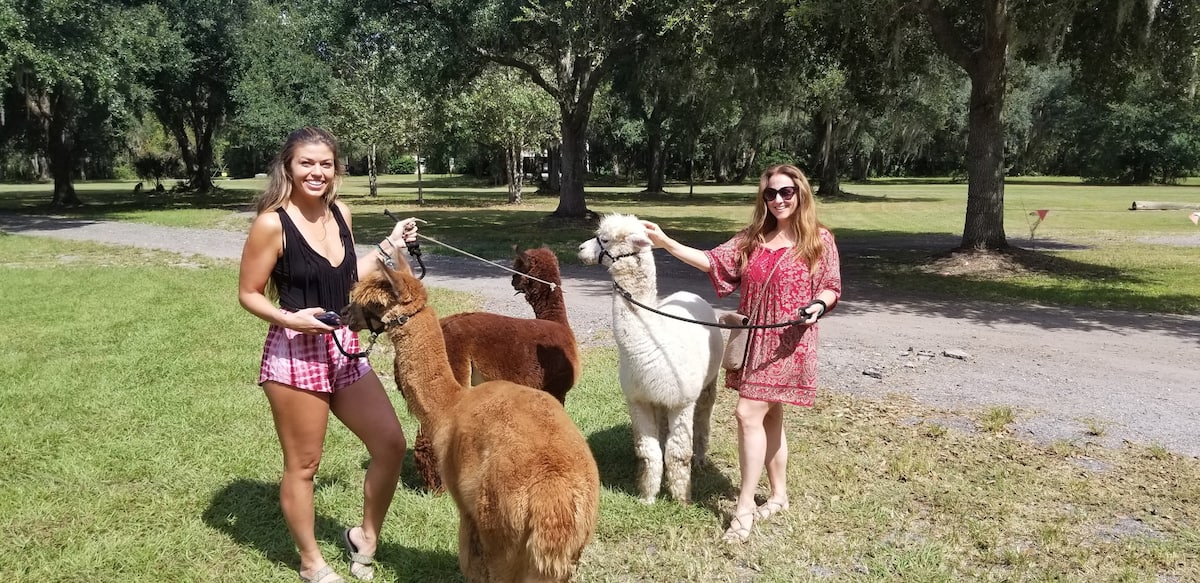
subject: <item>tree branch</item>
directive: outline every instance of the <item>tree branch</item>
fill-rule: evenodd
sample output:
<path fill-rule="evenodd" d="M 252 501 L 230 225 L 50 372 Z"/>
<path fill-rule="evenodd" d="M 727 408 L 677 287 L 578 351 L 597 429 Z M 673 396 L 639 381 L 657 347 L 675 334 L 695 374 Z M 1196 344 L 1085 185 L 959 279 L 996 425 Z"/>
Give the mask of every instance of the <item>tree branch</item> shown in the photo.
<path fill-rule="evenodd" d="M 478 51 L 481 57 L 498 64 L 515 68 L 528 74 L 533 82 L 548 92 L 556 101 L 560 100 L 562 92 L 561 89 L 550 84 L 543 76 L 538 68 L 534 65 L 506 55 L 499 55 L 491 53 L 485 49 L 479 47 Z"/>
<path fill-rule="evenodd" d="M 929 24 L 935 41 L 947 56 L 970 74 L 974 66 L 971 52 L 964 44 L 938 0 L 918 0 L 920 10 L 924 13 Z"/>

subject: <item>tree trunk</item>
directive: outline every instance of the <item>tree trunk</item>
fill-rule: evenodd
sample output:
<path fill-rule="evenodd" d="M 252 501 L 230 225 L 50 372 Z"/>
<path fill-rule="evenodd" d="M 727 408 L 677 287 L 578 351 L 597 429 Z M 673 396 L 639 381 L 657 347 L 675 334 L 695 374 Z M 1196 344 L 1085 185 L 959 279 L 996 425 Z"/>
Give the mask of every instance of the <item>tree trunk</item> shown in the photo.
<path fill-rule="evenodd" d="M 864 182 L 868 180 L 870 176 L 871 157 L 861 152 L 854 157 L 852 165 L 852 179 L 855 181 Z"/>
<path fill-rule="evenodd" d="M 693 136 L 690 142 L 688 168 L 689 197 L 694 195 L 695 173 L 695 144 L 696 140 Z"/>
<path fill-rule="evenodd" d="M 646 192 L 655 193 L 664 193 L 665 177 L 665 151 L 661 120 L 656 121 L 652 115 L 646 126 L 648 154 L 648 171 Z"/>
<path fill-rule="evenodd" d="M 47 181 L 51 179 L 49 164 L 48 159 L 41 153 L 36 153 L 33 157 L 34 179 L 40 181 Z"/>
<path fill-rule="evenodd" d="M 369 191 L 369 196 L 374 197 L 378 196 L 377 163 L 377 144 L 371 143 L 368 149 L 368 169 Z"/>
<path fill-rule="evenodd" d="M 561 177 L 562 167 L 561 144 L 553 144 L 548 150 L 549 161 L 548 168 L 547 187 L 550 193 L 555 194 L 561 193 L 562 184 Z"/>
<path fill-rule="evenodd" d="M 968 178 L 968 198 L 961 250 L 998 250 L 1008 248 L 1003 223 L 1004 171 L 1004 135 L 1001 119 L 1006 83 L 1006 60 L 1009 36 L 1009 18 L 1006 0 L 985 0 L 980 7 L 983 27 L 970 45 L 960 36 L 951 17 L 944 11 L 937 0 L 920 0 L 919 5 L 926 17 L 935 41 L 946 55 L 967 72 L 971 83 L 968 118 L 967 166 Z"/>
<path fill-rule="evenodd" d="M 195 130 L 196 137 L 195 152 L 195 167 L 194 172 L 189 182 L 191 188 L 200 192 L 210 192 L 214 186 L 212 179 L 213 154 L 213 132 L 216 125 L 216 120 L 204 118 L 199 123 L 202 127 Z"/>
<path fill-rule="evenodd" d="M 837 137 L 838 125 L 836 119 L 836 115 L 828 111 L 822 111 L 819 115 L 818 129 L 821 135 L 820 167 L 819 184 L 817 195 L 825 197 L 836 197 L 841 195 L 839 172 L 839 159 L 837 151 Z"/>
<path fill-rule="evenodd" d="M 563 111 L 561 127 L 562 135 L 561 155 L 562 159 L 562 180 L 558 206 L 552 215 L 561 218 L 585 218 L 588 213 L 585 201 L 584 192 L 586 149 L 587 145 L 586 132 L 589 111 L 581 104 L 571 111 Z"/>
<path fill-rule="evenodd" d="M 522 195 L 523 173 L 521 170 L 521 153 L 522 149 L 520 145 L 516 143 L 510 143 L 506 148 L 506 170 L 508 181 L 508 200 L 509 204 L 519 204 L 522 200 Z"/>
<path fill-rule="evenodd" d="M 1004 173 L 1004 136 L 1001 115 L 1004 88 L 1003 75 L 1003 53 L 998 58 L 1000 72 L 989 80 L 978 80 L 972 77 L 967 152 L 968 189 L 966 214 L 961 247 L 965 249 L 984 250 L 995 250 L 1007 248 L 1007 243 L 1003 223 Z"/>
<path fill-rule="evenodd" d="M 418 145 L 416 149 L 416 170 L 418 185 L 418 194 L 417 201 L 419 205 L 424 205 L 423 190 L 421 154 L 420 145 Z"/>
<path fill-rule="evenodd" d="M 647 164 L 647 185 L 646 192 L 657 193 L 664 193 L 666 165 L 666 153 L 663 126 L 667 116 L 668 106 L 665 98 L 660 95 L 654 102 L 653 108 L 648 115 L 643 115 L 643 121 L 647 134 L 648 159 Z"/>
<path fill-rule="evenodd" d="M 741 184 L 746 181 L 754 166 L 756 158 L 757 152 L 756 148 L 750 148 L 743 165 L 739 168 L 737 173 L 734 178 L 734 183 Z"/>
<path fill-rule="evenodd" d="M 69 111 L 72 102 L 68 96 L 51 97 L 53 102 L 47 135 L 47 152 L 51 174 L 54 181 L 54 188 L 51 204 L 56 207 L 77 206 L 81 204 L 72 182 L 75 163 L 74 143 L 68 127 Z"/>

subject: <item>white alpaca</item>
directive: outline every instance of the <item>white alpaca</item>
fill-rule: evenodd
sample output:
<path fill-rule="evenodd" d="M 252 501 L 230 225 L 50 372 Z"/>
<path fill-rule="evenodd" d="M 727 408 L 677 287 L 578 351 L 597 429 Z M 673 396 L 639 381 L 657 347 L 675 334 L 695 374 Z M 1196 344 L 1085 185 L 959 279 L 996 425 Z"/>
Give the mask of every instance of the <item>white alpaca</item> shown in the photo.
<path fill-rule="evenodd" d="M 668 318 L 635 305 L 614 289 L 613 328 L 620 359 L 620 381 L 632 421 L 636 455 L 640 462 L 639 491 L 643 503 L 653 503 L 662 485 L 665 458 L 667 489 L 677 501 L 690 502 L 691 467 L 703 464 L 707 450 L 711 417 L 723 345 L 720 329 Z M 640 220 L 636 216 L 613 214 L 602 219 L 595 237 L 578 246 L 582 263 L 606 265 L 615 284 L 627 291 L 634 300 L 666 313 L 701 322 L 717 322 L 714 310 L 704 299 L 690 292 L 677 292 L 660 301 L 657 296 L 656 270 L 651 243 Z"/>

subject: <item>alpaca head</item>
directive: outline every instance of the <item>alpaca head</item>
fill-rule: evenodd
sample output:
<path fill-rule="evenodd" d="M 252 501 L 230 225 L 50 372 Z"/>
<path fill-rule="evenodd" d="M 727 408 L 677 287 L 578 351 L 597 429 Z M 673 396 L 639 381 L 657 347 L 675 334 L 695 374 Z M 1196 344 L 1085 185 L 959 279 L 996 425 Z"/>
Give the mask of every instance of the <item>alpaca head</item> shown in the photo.
<path fill-rule="evenodd" d="M 419 280 L 406 271 L 392 269 L 381 262 L 378 270 L 370 274 L 355 284 L 350 293 L 350 303 L 341 314 L 343 323 L 356 332 L 365 328 L 374 331 L 381 330 L 394 323 L 401 323 L 426 307 L 428 295 Z"/>
<path fill-rule="evenodd" d="M 544 283 L 516 273 L 512 277 L 512 286 L 517 294 L 524 294 L 527 301 L 533 304 L 537 300 L 548 297 L 557 290 L 561 293 L 561 281 L 560 270 L 557 258 L 553 251 L 546 247 L 528 249 L 517 254 L 513 263 L 514 270 L 538 279 L 553 283 L 557 286 L 553 289 Z"/>
<path fill-rule="evenodd" d="M 600 264 L 611 268 L 618 260 L 628 257 L 637 257 L 640 264 L 643 256 L 651 257 L 652 244 L 640 219 L 633 215 L 614 214 L 607 215 L 601 220 L 594 237 L 579 245 L 579 259 L 586 265 Z"/>

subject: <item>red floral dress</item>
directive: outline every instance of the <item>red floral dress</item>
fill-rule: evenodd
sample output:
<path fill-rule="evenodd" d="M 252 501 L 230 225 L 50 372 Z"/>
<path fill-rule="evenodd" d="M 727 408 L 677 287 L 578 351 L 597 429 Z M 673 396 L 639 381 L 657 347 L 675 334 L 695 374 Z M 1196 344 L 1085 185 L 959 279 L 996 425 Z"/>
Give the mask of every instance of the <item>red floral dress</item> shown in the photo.
<path fill-rule="evenodd" d="M 841 298 L 840 260 L 833 236 L 828 230 L 821 228 L 819 235 L 824 245 L 824 252 L 812 274 L 804 260 L 794 258 L 791 247 L 773 250 L 757 247 L 751 252 L 745 273 L 739 273 L 737 243 L 743 233 L 706 253 L 711 265 L 709 276 L 719 297 L 724 297 L 740 288 L 739 313 L 750 315 L 758 304 L 759 310 L 752 323 L 759 324 L 779 323 L 796 319 L 801 309 L 808 305 L 823 290 L 831 290 Z M 817 382 L 818 323 L 810 326 L 792 326 L 753 330 L 749 340 L 749 354 L 741 371 L 726 371 L 726 386 L 739 391 L 741 397 L 760 401 L 785 403 L 808 407 L 814 404 Z"/>

